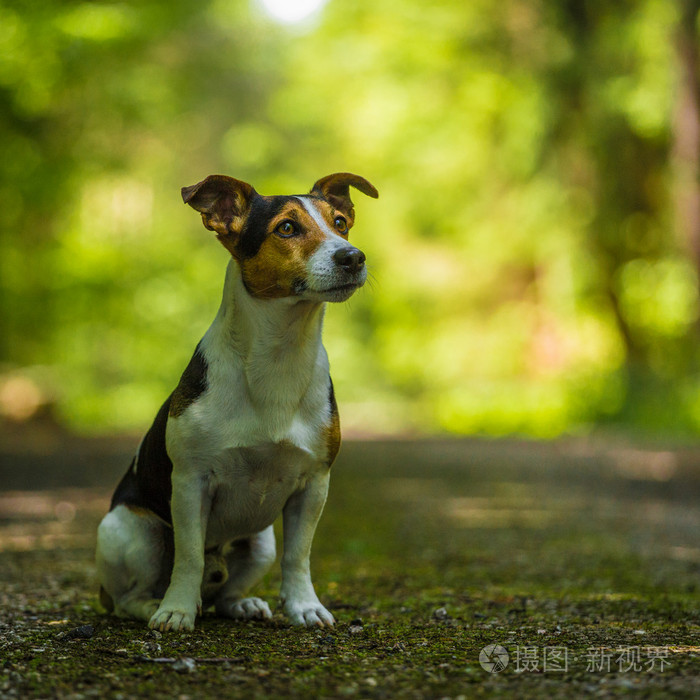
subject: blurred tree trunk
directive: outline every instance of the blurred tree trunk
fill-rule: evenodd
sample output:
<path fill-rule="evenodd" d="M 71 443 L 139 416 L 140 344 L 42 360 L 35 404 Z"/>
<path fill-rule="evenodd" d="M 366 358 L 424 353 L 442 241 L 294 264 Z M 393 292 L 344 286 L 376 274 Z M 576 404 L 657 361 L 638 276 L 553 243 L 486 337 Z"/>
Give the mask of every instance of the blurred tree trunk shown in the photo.
<path fill-rule="evenodd" d="M 676 38 L 679 78 L 677 102 L 673 125 L 673 156 L 675 176 L 675 190 L 676 226 L 682 242 L 692 255 L 696 268 L 700 273 L 700 74 L 697 23 L 700 6 L 700 0 L 679 0 L 681 10 Z"/>
<path fill-rule="evenodd" d="M 613 9 L 606 4 L 583 3 L 578 0 L 563 0 L 559 5 L 560 27 L 574 48 L 571 63 L 553 93 L 563 102 L 561 121 L 557 129 L 560 138 L 586 150 L 591 168 L 591 181 L 584 184 L 594 198 L 597 215 L 590 229 L 591 247 L 597 257 L 602 274 L 601 292 L 608 304 L 625 349 L 628 370 L 648 366 L 647 348 L 630 325 L 620 304 L 618 274 L 627 262 L 638 255 L 630 247 L 624 235 L 625 222 L 634 214 L 654 212 L 655 204 L 649 200 L 647 181 L 660 157 L 652 145 L 637 135 L 623 116 L 597 108 L 597 87 L 628 69 L 615 60 L 616 54 L 604 40 L 604 22 L 615 23 L 623 32 L 630 10 L 629 6 L 623 3 Z"/>

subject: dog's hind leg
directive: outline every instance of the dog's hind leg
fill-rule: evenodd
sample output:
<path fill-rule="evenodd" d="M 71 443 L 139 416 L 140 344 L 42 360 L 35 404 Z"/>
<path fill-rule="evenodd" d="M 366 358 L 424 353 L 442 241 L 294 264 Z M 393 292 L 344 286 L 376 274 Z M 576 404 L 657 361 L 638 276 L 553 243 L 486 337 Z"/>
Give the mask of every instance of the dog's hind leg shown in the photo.
<path fill-rule="evenodd" d="M 101 599 L 112 606 L 111 612 L 118 616 L 149 620 L 157 608 L 166 588 L 172 565 L 172 533 L 166 524 L 154 514 L 147 510 L 118 505 L 105 516 L 99 526 L 96 559 L 98 577 L 102 588 Z"/>
<path fill-rule="evenodd" d="M 273 527 L 270 526 L 264 530 L 243 540 L 234 543 L 231 550 L 226 555 L 228 570 L 228 579 L 220 591 L 215 601 L 216 612 L 219 615 L 236 619 L 266 619 L 272 616 L 268 604 L 258 597 L 242 597 L 252 586 L 260 580 L 275 560 L 275 539 Z"/>

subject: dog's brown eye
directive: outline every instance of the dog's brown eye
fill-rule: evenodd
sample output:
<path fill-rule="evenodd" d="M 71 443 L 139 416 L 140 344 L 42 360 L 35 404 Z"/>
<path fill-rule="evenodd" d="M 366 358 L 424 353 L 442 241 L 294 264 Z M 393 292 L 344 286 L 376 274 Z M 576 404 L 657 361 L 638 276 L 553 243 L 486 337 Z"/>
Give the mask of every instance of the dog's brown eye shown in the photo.
<path fill-rule="evenodd" d="M 334 223 L 337 231 L 342 234 L 347 233 L 348 229 L 347 222 L 344 218 L 339 216 L 340 217 L 336 217 Z"/>
<path fill-rule="evenodd" d="M 292 221 L 286 220 L 279 224 L 275 229 L 278 234 L 284 237 L 289 237 L 294 235 L 298 231 L 295 225 Z"/>

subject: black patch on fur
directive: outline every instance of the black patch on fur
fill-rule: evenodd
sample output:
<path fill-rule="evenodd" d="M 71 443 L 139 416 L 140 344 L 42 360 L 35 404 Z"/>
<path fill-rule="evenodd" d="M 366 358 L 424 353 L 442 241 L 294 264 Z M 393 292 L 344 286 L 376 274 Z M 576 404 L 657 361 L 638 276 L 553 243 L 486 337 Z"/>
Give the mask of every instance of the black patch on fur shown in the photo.
<path fill-rule="evenodd" d="M 135 457 L 128 470 L 118 485 L 112 498 L 110 510 L 119 505 L 124 505 L 148 509 L 168 523 L 172 524 L 170 507 L 172 463 L 166 451 L 165 432 L 171 400 L 170 396 L 161 407 L 151 427 L 144 437 L 138 453 L 138 465 Z"/>
<path fill-rule="evenodd" d="M 197 347 L 194 354 L 182 375 L 179 383 L 172 395 L 170 402 L 169 415 L 176 417 L 182 414 L 187 407 L 191 404 L 202 394 L 207 390 L 207 373 L 208 367 L 207 362 L 201 349 L 201 342 Z"/>
<path fill-rule="evenodd" d="M 267 197 L 257 196 L 252 199 L 249 213 L 238 240 L 236 248 L 241 258 L 246 259 L 254 257 L 258 252 L 268 234 L 269 221 L 278 213 L 283 206 L 293 198 L 289 196 L 279 196 Z"/>

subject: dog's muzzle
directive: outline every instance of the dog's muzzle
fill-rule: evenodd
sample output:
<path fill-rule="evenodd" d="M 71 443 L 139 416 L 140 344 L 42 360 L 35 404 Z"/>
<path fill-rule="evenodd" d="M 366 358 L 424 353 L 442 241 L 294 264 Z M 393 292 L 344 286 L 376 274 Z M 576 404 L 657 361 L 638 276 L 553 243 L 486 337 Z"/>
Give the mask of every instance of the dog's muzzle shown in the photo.
<path fill-rule="evenodd" d="M 304 296 L 321 301 L 330 301 L 334 302 L 345 301 L 360 287 L 365 283 L 367 276 L 367 270 L 365 265 L 366 257 L 364 253 L 356 247 L 347 244 L 337 245 L 334 240 L 331 244 L 321 247 L 313 257 L 309 265 Z M 329 250 L 330 245 L 334 246 Z"/>

